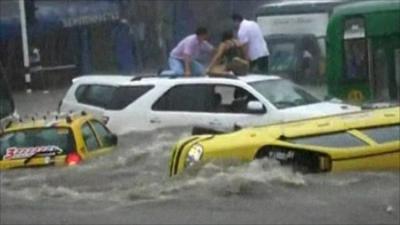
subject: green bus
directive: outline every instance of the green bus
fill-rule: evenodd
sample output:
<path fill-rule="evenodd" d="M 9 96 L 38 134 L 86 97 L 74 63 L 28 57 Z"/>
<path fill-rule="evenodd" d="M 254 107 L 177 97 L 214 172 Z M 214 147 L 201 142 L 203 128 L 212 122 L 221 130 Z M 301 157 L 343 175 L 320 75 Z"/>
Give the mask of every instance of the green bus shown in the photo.
<path fill-rule="evenodd" d="M 335 8 L 329 22 L 327 32 L 327 73 L 326 71 L 328 92 L 330 96 L 335 97 L 355 103 L 375 102 L 398 101 L 400 96 L 400 0 L 373 0 L 369 1 L 350 3 Z"/>

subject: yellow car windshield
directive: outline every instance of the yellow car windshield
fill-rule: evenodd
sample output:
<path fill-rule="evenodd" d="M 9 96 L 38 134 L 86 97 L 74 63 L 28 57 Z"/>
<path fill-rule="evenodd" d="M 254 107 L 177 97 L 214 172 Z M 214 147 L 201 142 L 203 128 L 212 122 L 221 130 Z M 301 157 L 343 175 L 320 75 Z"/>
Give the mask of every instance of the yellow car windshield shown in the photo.
<path fill-rule="evenodd" d="M 42 152 L 47 154 L 52 152 L 58 155 L 63 154 L 61 155 L 67 154 L 73 151 L 75 147 L 75 143 L 72 134 L 71 130 L 67 128 L 56 128 L 53 127 L 49 128 L 37 128 L 25 130 L 21 130 L 10 132 L 5 133 L 0 136 L 0 160 L 24 159 L 41 153 Z"/>

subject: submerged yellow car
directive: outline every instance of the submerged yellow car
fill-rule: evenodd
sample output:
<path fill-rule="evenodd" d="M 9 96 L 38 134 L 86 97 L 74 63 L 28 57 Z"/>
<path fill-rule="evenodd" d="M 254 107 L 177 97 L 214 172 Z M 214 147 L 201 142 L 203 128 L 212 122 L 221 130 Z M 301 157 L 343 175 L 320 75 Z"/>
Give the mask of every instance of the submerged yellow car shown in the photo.
<path fill-rule="evenodd" d="M 398 170 L 400 166 L 400 107 L 391 107 L 393 108 L 377 109 L 354 113 L 300 121 L 254 128 L 250 128 L 231 133 L 216 135 L 198 135 L 179 141 L 174 147 L 170 161 L 170 175 L 176 175 L 192 165 L 213 160 L 233 160 L 247 161 L 267 157 L 277 160 L 283 165 L 288 165 L 303 172 L 320 172 L 362 170 Z"/>
<path fill-rule="evenodd" d="M 44 118 L 37 120 L 33 118 L 26 122 L 20 121 L 12 124 L 7 128 L 0 132 L 0 169 L 5 169 L 27 167 L 57 165 L 73 165 L 78 164 L 81 160 L 85 160 L 109 152 L 116 146 L 118 141 L 116 136 L 109 131 L 103 124 L 89 115 L 84 113 L 59 117 L 56 116 L 51 119 Z"/>

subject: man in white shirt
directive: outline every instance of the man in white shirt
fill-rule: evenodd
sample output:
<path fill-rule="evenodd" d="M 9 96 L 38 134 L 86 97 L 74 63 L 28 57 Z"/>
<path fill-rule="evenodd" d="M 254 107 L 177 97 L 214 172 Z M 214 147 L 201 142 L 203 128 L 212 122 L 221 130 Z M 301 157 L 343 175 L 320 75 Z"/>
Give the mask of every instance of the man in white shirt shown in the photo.
<path fill-rule="evenodd" d="M 196 31 L 196 33 L 188 36 L 179 42 L 177 46 L 171 51 L 169 59 L 169 64 L 170 68 L 176 75 L 193 76 L 199 76 L 205 74 L 205 67 L 199 62 L 196 59 L 200 54 L 203 51 L 210 53 L 214 50 L 214 47 L 207 41 L 208 37 L 207 29 L 203 27 L 199 27 Z"/>
<path fill-rule="evenodd" d="M 237 14 L 232 14 L 232 20 L 234 21 L 235 27 L 238 31 L 237 35 L 240 43 L 243 48 L 246 55 L 246 59 L 250 61 L 250 67 L 253 71 L 258 69 L 258 72 L 262 72 L 267 73 L 268 71 L 268 60 L 269 52 L 267 44 L 263 36 L 261 29 L 257 23 L 253 21 L 245 20 L 241 15 Z"/>

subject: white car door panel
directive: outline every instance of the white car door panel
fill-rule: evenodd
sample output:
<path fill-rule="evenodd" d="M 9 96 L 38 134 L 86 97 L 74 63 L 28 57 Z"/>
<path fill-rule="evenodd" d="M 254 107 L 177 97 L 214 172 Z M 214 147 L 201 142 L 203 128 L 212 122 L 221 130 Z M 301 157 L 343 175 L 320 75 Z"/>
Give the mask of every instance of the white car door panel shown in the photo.
<path fill-rule="evenodd" d="M 177 111 L 173 112 L 165 111 L 151 111 L 148 122 L 150 127 L 154 129 L 166 127 L 185 127 L 200 126 L 205 127 L 203 126 L 209 127 L 211 122 L 207 120 L 209 119 L 208 113 L 194 112 L 181 112 Z"/>

